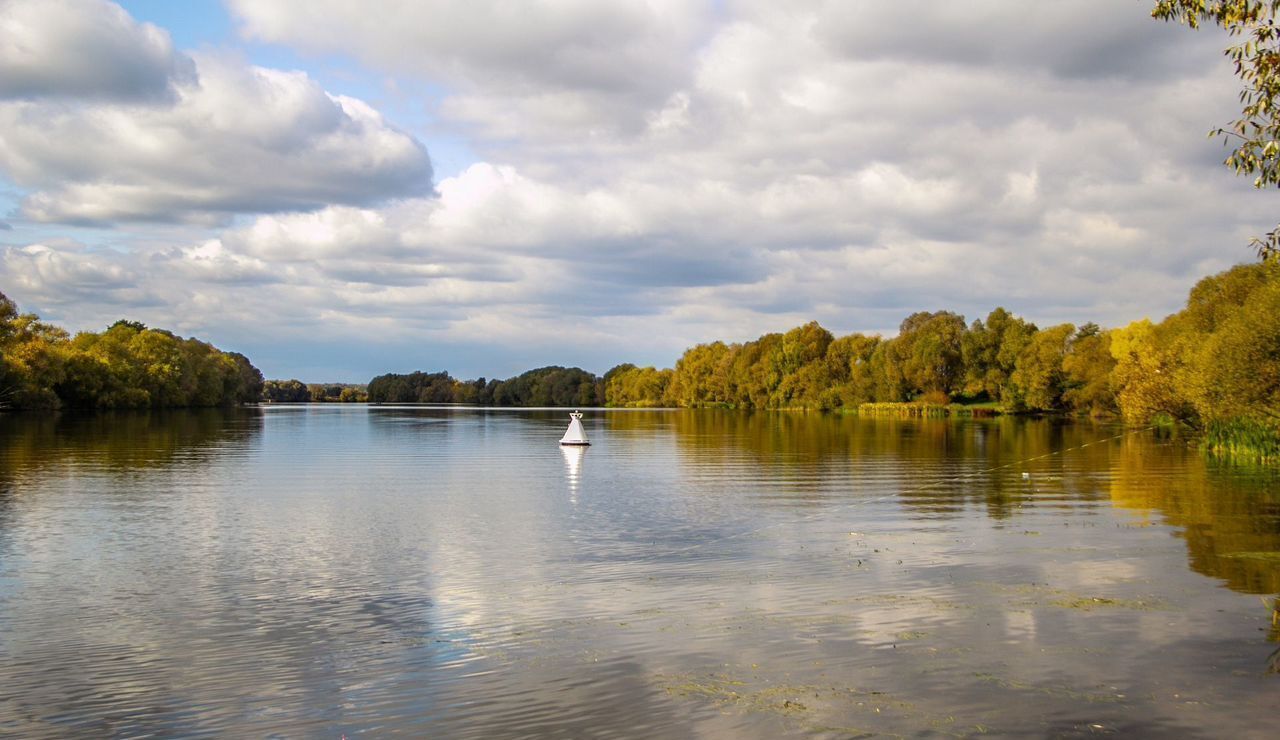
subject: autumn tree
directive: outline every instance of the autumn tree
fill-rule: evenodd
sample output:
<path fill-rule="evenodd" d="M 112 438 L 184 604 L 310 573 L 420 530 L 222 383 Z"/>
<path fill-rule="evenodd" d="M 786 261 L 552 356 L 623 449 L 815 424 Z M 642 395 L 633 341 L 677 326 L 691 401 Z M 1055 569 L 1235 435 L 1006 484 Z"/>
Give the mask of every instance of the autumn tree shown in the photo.
<path fill-rule="evenodd" d="M 1165 342 L 1183 360 L 1175 370 L 1173 381 L 1180 395 L 1193 406 L 1198 417 L 1205 421 L 1235 417 L 1254 417 L 1280 423 L 1280 265 L 1273 262 L 1238 266 L 1226 272 L 1202 279 L 1192 290 L 1186 308 L 1164 322 Z"/>
<path fill-rule="evenodd" d="M 632 407 L 654 407 L 662 405 L 666 396 L 666 391 L 673 374 L 672 370 L 659 370 L 652 367 L 637 367 L 629 365 L 616 372 L 612 371 L 606 374 L 605 387 L 605 403 L 609 406 Z"/>
<path fill-rule="evenodd" d="M 725 343 L 717 341 L 698 345 L 686 350 L 676 363 L 667 391 L 667 398 L 675 405 L 689 407 L 728 404 L 727 376 L 732 360 L 730 348 Z"/>
<path fill-rule="evenodd" d="M 1075 327 L 1070 324 L 1062 324 L 1037 332 L 1024 347 L 1016 362 L 1014 371 L 1009 375 L 1009 383 L 1015 403 L 1014 407 L 1035 411 L 1054 411 L 1062 408 L 1067 376 L 1062 368 Z"/>
<path fill-rule="evenodd" d="M 1195 380 L 1187 384 L 1186 395 L 1202 417 L 1208 419 L 1239 417 L 1254 417 L 1273 426 L 1280 426 L 1280 319 L 1280 282 L 1273 282 L 1252 293 L 1238 312 L 1223 322 L 1199 346 L 1188 364 Z"/>
<path fill-rule="evenodd" d="M 13 303 L 0 293 L 0 407 L 35 408 L 92 408 L 208 406 L 257 401 L 261 392 L 261 373 L 242 355 L 223 352 L 200 340 L 182 337 L 132 321 L 117 321 L 102 333 L 82 332 L 71 338 L 65 330 L 39 320 L 34 314 L 20 314 Z"/>
<path fill-rule="evenodd" d="M 1110 351 L 1117 362 L 1112 376 L 1117 392 L 1118 407 L 1125 420 L 1131 423 L 1148 423 L 1158 414 L 1166 414 L 1175 419 L 1187 420 L 1193 418 L 1193 413 L 1185 399 L 1178 393 L 1173 380 L 1181 360 L 1168 350 L 1162 331 L 1149 320 L 1144 319 L 1112 331 Z"/>

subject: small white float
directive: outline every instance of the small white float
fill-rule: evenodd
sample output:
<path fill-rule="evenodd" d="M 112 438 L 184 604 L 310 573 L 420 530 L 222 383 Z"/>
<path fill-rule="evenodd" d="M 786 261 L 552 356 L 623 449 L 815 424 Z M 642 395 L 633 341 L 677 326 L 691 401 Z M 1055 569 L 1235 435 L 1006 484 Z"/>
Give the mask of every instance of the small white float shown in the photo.
<path fill-rule="evenodd" d="M 582 413 L 576 410 L 570 414 L 571 419 L 567 430 L 560 441 L 560 445 L 571 446 L 586 446 L 590 444 L 587 438 L 581 422 Z"/>

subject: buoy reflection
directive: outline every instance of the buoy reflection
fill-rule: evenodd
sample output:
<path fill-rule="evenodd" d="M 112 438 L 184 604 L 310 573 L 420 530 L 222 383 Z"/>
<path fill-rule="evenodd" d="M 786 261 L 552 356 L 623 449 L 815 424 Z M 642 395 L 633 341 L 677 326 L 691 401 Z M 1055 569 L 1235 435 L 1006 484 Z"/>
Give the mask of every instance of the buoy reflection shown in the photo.
<path fill-rule="evenodd" d="M 570 499 L 572 503 L 577 504 L 577 494 L 579 486 L 581 465 L 586 453 L 586 447 L 580 446 L 560 446 L 566 465 L 566 473 L 569 486 Z"/>

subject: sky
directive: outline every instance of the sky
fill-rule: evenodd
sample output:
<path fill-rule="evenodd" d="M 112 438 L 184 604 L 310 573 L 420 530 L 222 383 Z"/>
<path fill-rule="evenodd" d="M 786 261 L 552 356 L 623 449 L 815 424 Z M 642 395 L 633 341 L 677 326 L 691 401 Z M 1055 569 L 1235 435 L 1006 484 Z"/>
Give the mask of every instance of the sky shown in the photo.
<path fill-rule="evenodd" d="M 712 340 L 742 341 L 816 320 L 835 333 L 893 333 L 916 310 L 951 310 L 977 320 L 1000 305 L 1042 326 L 1093 321 L 1108 328 L 1177 311 L 1196 280 L 1253 258 L 1247 240 L 1274 228 L 1274 197 L 1221 165 L 1227 150 L 1204 134 L 1238 116 L 1238 85 L 1222 52 L 1229 39 L 1217 28 L 1195 31 L 1150 19 L 1147 0 L 1005 1 L 530 0 L 214 1 L 0 0 L 0 290 L 26 310 L 73 331 L 97 331 L 124 317 L 246 354 L 269 378 L 363 382 L 380 373 L 447 370 L 457 378 L 506 377 L 547 364 L 578 366 L 597 373 L 624 362 L 669 368 L 687 347 Z"/>

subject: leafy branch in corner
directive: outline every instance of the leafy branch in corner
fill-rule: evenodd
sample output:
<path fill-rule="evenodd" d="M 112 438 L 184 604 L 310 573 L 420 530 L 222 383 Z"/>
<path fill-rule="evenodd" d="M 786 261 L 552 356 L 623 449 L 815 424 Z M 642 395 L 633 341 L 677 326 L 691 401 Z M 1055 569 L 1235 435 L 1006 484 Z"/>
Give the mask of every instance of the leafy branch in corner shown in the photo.
<path fill-rule="evenodd" d="M 1241 117 L 1227 125 L 1210 131 L 1209 136 L 1230 137 L 1237 145 L 1224 162 L 1238 174 L 1253 175 L 1255 188 L 1280 187 L 1280 123 L 1276 118 L 1280 95 L 1280 30 L 1276 25 L 1277 12 L 1280 8 L 1280 0 L 1157 0 L 1151 14 L 1153 18 L 1181 23 L 1198 30 L 1202 22 L 1209 21 L 1225 29 L 1232 38 L 1239 40 L 1223 52 L 1233 63 L 1236 76 L 1244 83 L 1239 98 L 1242 106 Z M 1280 258 L 1280 225 L 1262 237 L 1251 239 L 1251 245 L 1263 260 Z"/>

